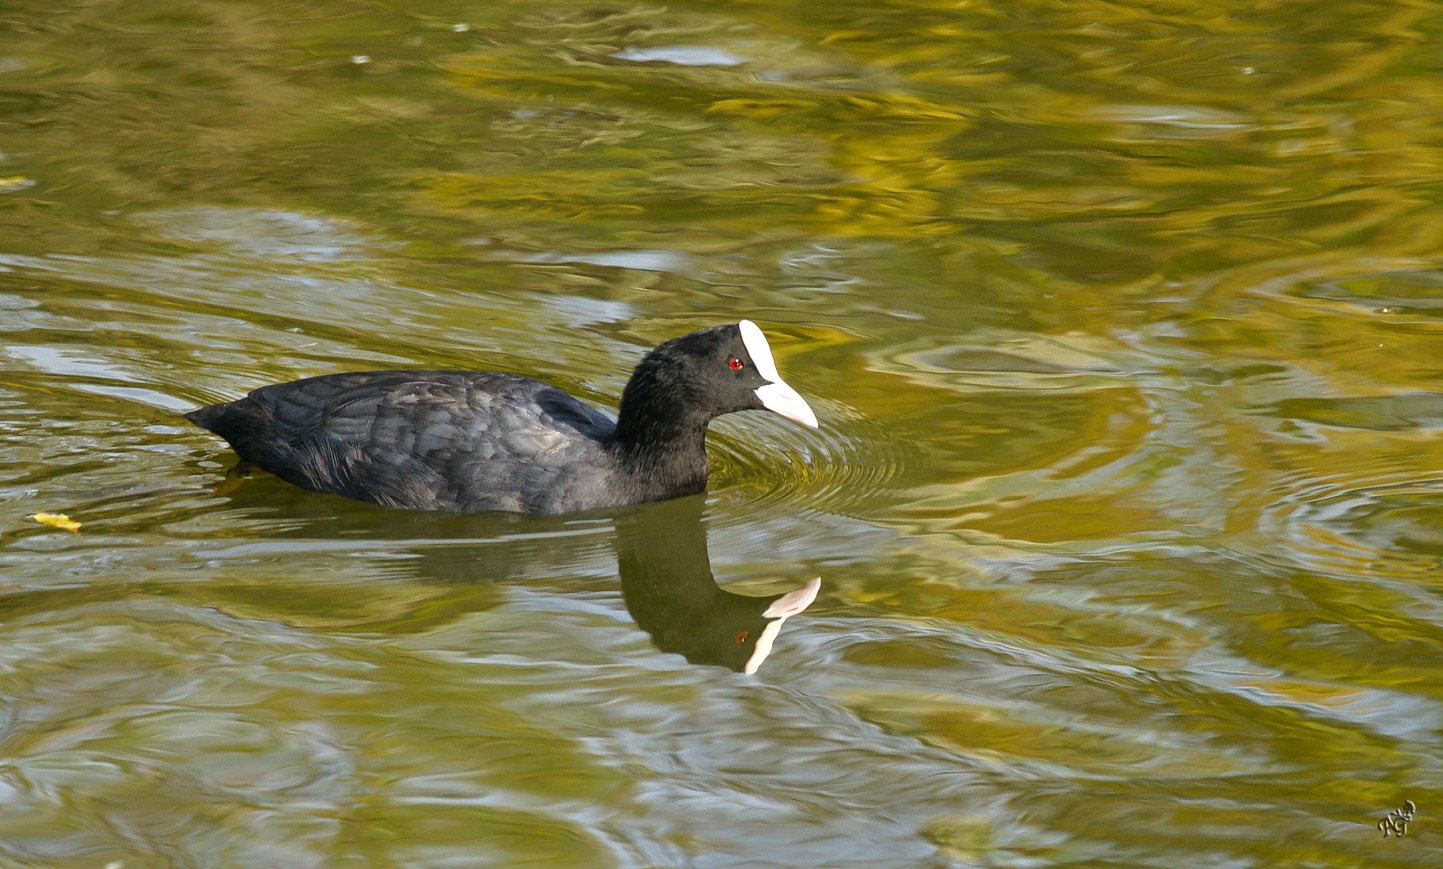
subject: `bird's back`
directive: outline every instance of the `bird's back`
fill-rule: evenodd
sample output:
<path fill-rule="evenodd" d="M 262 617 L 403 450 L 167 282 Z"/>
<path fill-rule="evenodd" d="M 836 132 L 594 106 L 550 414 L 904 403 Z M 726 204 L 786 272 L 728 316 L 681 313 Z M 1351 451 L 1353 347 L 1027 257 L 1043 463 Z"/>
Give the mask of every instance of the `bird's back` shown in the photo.
<path fill-rule="evenodd" d="M 613 505 L 615 462 L 605 446 L 615 427 L 612 419 L 553 387 L 531 378 L 488 372 L 424 371 L 380 371 L 328 375 L 263 387 L 237 401 L 201 408 L 186 417 L 227 439 L 241 458 L 302 487 L 396 507 L 468 511 L 497 510 L 532 513 L 558 513 Z"/>

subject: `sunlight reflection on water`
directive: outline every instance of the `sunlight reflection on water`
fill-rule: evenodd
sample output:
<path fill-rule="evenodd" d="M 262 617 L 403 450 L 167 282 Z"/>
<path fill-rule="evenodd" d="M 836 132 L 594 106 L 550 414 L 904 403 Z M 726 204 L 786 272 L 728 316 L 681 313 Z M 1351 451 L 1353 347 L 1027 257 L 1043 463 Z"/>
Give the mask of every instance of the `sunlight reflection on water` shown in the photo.
<path fill-rule="evenodd" d="M 319 3 L 257 17 L 191 2 L 168 12 L 17 7 L 0 62 L 10 100 L 0 123 L 0 623 L 0 863 L 20 866 L 649 865 L 1414 867 L 1436 863 L 1440 708 L 1440 339 L 1438 10 L 1430 3 L 1166 9 L 1107 5 L 769 4 L 727 9 L 500 4 L 439 16 Z M 741 413 L 713 427 L 711 489 L 680 526 L 671 511 L 554 520 L 398 513 L 299 491 L 263 474 L 228 486 L 229 450 L 176 412 L 278 380 L 361 368 L 484 368 L 538 376 L 610 412 L 642 352 L 677 333 L 745 316 L 764 326 L 782 372 L 818 410 L 820 430 Z M 758 677 L 687 663 L 667 624 L 626 596 L 625 544 L 689 573 L 697 595 L 776 596 L 821 576 L 817 601 L 790 620 Z M 1384 842 L 1373 825 L 1409 798 L 1419 810 L 1406 838 Z M 35 512 L 63 512 L 83 523 L 78 534 L 35 523 Z M 696 597 L 655 593 L 651 603 L 693 617 Z"/>

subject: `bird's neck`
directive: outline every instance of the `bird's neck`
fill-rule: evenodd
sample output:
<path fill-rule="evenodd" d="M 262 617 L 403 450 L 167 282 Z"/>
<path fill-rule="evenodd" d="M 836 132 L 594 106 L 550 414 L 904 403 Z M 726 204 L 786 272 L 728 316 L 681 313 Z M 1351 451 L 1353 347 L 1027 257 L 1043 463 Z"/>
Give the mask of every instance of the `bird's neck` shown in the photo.
<path fill-rule="evenodd" d="M 636 483 L 643 500 L 659 500 L 697 493 L 705 489 L 709 472 L 709 466 L 705 445 L 706 425 L 659 425 L 624 428 L 619 424 L 611 446 L 621 466 Z"/>
<path fill-rule="evenodd" d="M 711 417 L 685 409 L 689 404 L 673 395 L 659 395 L 645 382 L 632 382 L 624 393 L 618 415 L 617 425 L 610 446 L 620 465 L 638 486 L 638 494 L 645 500 L 658 500 L 696 493 L 705 489 L 709 470 L 704 438 Z"/>

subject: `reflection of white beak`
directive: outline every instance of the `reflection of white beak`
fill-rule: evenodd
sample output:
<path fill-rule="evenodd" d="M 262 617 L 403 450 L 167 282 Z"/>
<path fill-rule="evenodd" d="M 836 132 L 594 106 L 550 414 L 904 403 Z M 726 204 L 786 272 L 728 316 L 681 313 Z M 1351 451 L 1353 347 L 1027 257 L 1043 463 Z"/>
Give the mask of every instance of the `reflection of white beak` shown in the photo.
<path fill-rule="evenodd" d="M 811 408 L 798 393 L 783 381 L 778 380 L 755 389 L 755 394 L 766 408 L 796 422 L 814 428 L 818 428 L 818 422 Z"/>
<path fill-rule="evenodd" d="M 786 619 L 803 611 L 816 599 L 821 583 L 819 576 L 799 588 L 780 597 L 771 604 L 763 614 L 763 618 L 772 619 L 764 628 L 743 670 L 746 675 L 754 675 L 769 655 Z"/>
<path fill-rule="evenodd" d="M 770 382 L 756 389 L 755 394 L 766 408 L 796 422 L 815 428 L 819 426 L 812 409 L 797 392 L 784 382 L 777 371 L 769 345 L 760 329 L 749 320 L 742 320 L 738 325 L 744 344 L 759 374 Z"/>

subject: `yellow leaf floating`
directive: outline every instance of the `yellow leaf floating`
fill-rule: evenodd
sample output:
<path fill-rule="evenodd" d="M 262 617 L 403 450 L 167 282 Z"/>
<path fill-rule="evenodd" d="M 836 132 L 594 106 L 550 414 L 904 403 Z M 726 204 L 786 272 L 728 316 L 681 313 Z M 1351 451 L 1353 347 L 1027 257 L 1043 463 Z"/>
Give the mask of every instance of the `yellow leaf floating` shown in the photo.
<path fill-rule="evenodd" d="M 82 523 L 71 519 L 66 514 L 37 513 L 30 517 L 41 524 L 78 533 Z"/>

